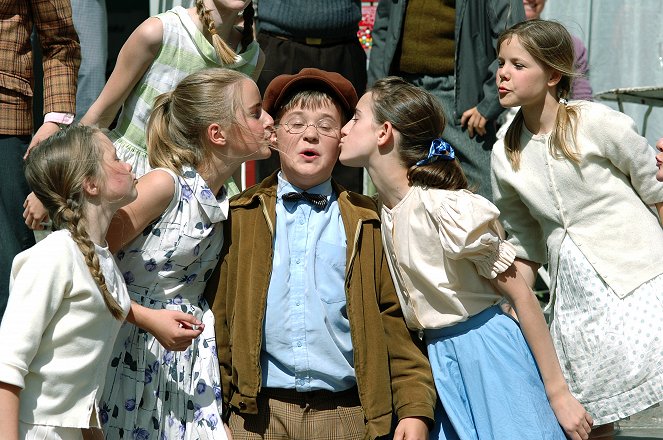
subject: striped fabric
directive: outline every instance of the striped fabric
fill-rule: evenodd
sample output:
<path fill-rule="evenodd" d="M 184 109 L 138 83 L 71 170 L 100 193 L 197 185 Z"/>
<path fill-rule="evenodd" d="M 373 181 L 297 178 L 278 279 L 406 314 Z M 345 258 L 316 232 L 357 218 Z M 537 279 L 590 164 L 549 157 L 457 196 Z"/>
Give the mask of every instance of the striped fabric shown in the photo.
<path fill-rule="evenodd" d="M 150 169 L 147 159 L 145 128 L 156 97 L 161 94 L 172 90 L 187 75 L 205 68 L 216 67 L 225 67 L 251 75 L 255 69 L 260 51 L 258 43 L 253 41 L 246 50 L 238 55 L 234 64 L 224 66 L 220 63 L 213 47 L 198 29 L 184 8 L 178 7 L 157 16 L 164 24 L 162 48 L 155 59 L 131 93 L 125 102 L 116 127 L 109 135 L 115 146 L 121 159 L 131 164 L 138 178 Z"/>

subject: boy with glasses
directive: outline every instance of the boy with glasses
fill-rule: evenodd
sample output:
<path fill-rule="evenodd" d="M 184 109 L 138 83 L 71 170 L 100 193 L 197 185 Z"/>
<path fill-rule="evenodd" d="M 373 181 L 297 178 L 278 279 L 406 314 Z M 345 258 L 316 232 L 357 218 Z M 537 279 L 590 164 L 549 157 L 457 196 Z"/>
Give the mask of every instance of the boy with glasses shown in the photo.
<path fill-rule="evenodd" d="M 398 422 L 394 438 L 427 439 L 436 397 L 428 362 L 406 328 L 383 252 L 376 204 L 372 199 L 344 190 L 330 176 L 339 154 L 340 130 L 352 113 L 358 98 L 352 84 L 340 75 L 316 69 L 304 69 L 297 74 L 277 76 L 267 87 L 263 107 L 275 116 L 282 169 L 232 200 L 220 270 L 208 283 L 216 325 L 218 352 L 221 368 L 223 400 L 235 439 L 353 439 L 376 438 L 390 433 L 393 412 Z"/>

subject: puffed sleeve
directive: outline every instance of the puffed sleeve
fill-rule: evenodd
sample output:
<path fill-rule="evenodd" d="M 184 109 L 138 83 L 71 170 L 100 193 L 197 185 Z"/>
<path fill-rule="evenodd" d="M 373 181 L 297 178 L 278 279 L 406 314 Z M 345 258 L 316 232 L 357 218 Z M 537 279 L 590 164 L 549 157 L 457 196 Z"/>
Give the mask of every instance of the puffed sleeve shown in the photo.
<path fill-rule="evenodd" d="M 70 247 L 62 242 L 62 246 L 53 246 L 54 242 L 60 242 L 63 236 L 49 238 L 50 245 L 39 244 L 17 255 L 12 265 L 10 280 L 10 294 L 6 310 L 0 328 L 0 347 L 2 347 L 2 355 L 0 359 L 0 381 L 24 388 L 29 367 L 42 342 L 42 334 L 60 306 L 64 297 L 70 289 L 73 257 Z"/>
<path fill-rule="evenodd" d="M 433 213 L 435 219 L 438 224 L 438 234 L 444 250 L 448 257 L 455 260 L 467 259 L 473 262 L 481 276 L 491 279 L 508 269 L 512 264 L 516 255 L 514 247 L 509 243 L 503 240 L 504 232 L 498 220 L 499 212 L 495 206 L 483 197 L 466 191 L 459 191 L 454 193 L 440 204 Z"/>

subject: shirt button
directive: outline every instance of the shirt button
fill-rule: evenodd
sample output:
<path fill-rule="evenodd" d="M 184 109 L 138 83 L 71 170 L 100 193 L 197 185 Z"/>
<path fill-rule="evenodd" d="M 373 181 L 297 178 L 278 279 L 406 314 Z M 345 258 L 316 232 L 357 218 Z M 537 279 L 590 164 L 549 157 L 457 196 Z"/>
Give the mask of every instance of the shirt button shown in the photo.
<path fill-rule="evenodd" d="M 299 219 L 299 224 L 302 225 L 304 224 L 304 219 L 302 218 Z"/>
<path fill-rule="evenodd" d="M 298 341 L 297 344 L 298 347 L 301 347 L 302 345 L 301 341 Z"/>
<path fill-rule="evenodd" d="M 295 260 L 296 264 L 300 264 L 301 260 L 298 258 Z"/>
<path fill-rule="evenodd" d="M 296 303 L 296 306 L 300 306 L 300 302 L 298 300 Z"/>

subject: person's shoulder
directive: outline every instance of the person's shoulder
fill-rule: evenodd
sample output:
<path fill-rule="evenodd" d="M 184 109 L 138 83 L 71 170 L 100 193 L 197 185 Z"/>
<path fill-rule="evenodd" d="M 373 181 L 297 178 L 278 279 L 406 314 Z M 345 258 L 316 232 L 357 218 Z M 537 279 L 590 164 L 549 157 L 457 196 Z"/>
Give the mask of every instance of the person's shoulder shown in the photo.
<path fill-rule="evenodd" d="M 18 254 L 15 258 L 13 263 L 15 271 L 26 264 L 42 269 L 53 266 L 62 267 L 69 267 L 80 252 L 69 231 L 65 230 L 58 230 L 49 234 L 30 248 Z"/>
<path fill-rule="evenodd" d="M 504 138 L 498 138 L 495 142 L 493 146 L 491 154 L 494 156 L 504 156 L 506 155 L 505 150 L 505 142 Z"/>
<path fill-rule="evenodd" d="M 63 229 L 61 230 L 57 230 L 49 234 L 43 239 L 36 243 L 32 249 L 40 252 L 49 251 L 56 248 L 69 250 L 77 246 L 70 233 L 68 230 Z"/>
<path fill-rule="evenodd" d="M 505 139 L 497 139 L 493 146 L 491 153 L 491 169 L 494 171 L 499 170 L 505 167 L 511 168 L 509 160 L 507 156 L 506 151 Z"/>
<path fill-rule="evenodd" d="M 267 177 L 262 181 L 247 188 L 245 190 L 234 196 L 230 200 L 230 204 L 231 208 L 242 207 L 247 207 L 253 204 L 257 206 L 257 202 L 260 196 L 266 196 L 273 197 L 276 195 L 277 183 L 276 173 Z"/>
<path fill-rule="evenodd" d="M 135 30 L 133 34 L 133 41 L 140 43 L 147 47 L 153 48 L 160 47 L 162 43 L 164 30 L 163 17 L 159 16 L 152 16 L 143 21 Z"/>
<path fill-rule="evenodd" d="M 344 206 L 349 209 L 360 211 L 365 211 L 377 214 L 379 205 L 377 196 L 371 196 L 365 195 L 351 191 L 335 183 L 335 190 L 338 195 L 338 201 Z M 371 213 L 369 216 L 374 217 Z"/>
<path fill-rule="evenodd" d="M 148 193 L 151 199 L 162 202 L 166 200 L 169 201 L 172 199 L 175 189 L 175 185 L 178 178 L 176 174 L 172 171 L 164 168 L 156 168 L 158 169 L 151 170 L 139 178 L 137 184 L 139 188 L 139 192 Z"/>
<path fill-rule="evenodd" d="M 456 211 L 470 210 L 477 210 L 494 211 L 498 209 L 488 200 L 482 196 L 465 189 L 455 190 L 449 190 L 428 188 L 414 187 L 417 192 L 419 200 L 414 203 L 422 203 L 426 206 L 430 206 L 439 209 L 439 207 L 444 206 Z"/>
<path fill-rule="evenodd" d="M 615 129 L 622 130 L 625 125 L 629 126 L 633 124 L 633 119 L 627 115 L 604 104 L 597 102 L 582 100 L 572 101 L 568 104 L 574 106 L 578 112 L 578 122 L 580 126 L 585 128 L 585 131 L 596 133 L 607 133 L 611 132 Z"/>

